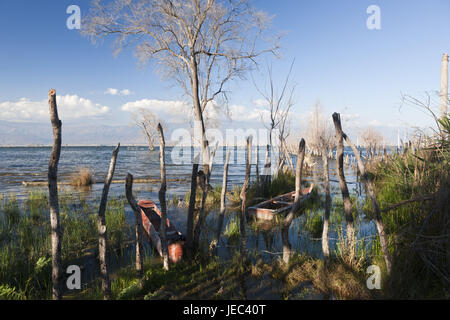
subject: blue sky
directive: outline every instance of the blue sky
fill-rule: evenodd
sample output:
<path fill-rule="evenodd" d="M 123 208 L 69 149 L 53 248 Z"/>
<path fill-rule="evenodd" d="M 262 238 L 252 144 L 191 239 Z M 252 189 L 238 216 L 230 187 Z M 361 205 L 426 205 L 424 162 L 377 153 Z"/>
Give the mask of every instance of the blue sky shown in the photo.
<path fill-rule="evenodd" d="M 431 122 L 421 113 L 408 106 L 398 111 L 402 93 L 422 98 L 425 91 L 432 92 L 439 89 L 440 66 L 442 54 L 450 51 L 450 2 L 446 0 L 373 0 L 303 1 L 289 0 L 277 1 L 254 1 L 257 7 L 275 16 L 273 23 L 274 30 L 286 32 L 282 40 L 282 59 L 275 60 L 268 57 L 261 59 L 262 64 L 271 63 L 275 71 L 275 79 L 281 81 L 287 73 L 291 61 L 295 58 L 293 80 L 297 86 L 294 113 L 305 116 L 318 98 L 327 114 L 336 111 L 354 116 L 352 125 L 359 128 L 368 125 L 393 128 L 406 125 L 427 126 Z M 73 4 L 80 5 L 82 15 L 88 11 L 90 1 L 67 0 L 1 0 L 0 5 L 0 120 L 12 122 L 44 119 L 32 114 L 45 101 L 49 88 L 56 88 L 66 104 L 82 104 L 81 113 L 67 113 L 67 121 L 75 124 L 95 121 L 107 125 L 127 125 L 130 121 L 128 112 L 122 110 L 123 105 L 146 99 L 153 101 L 180 101 L 183 93 L 170 82 L 163 81 L 151 66 L 140 68 L 131 49 L 114 57 L 110 41 L 94 46 L 76 31 L 66 29 L 66 8 Z M 253 110 L 255 100 L 260 98 L 251 81 L 237 80 L 231 84 L 230 104 Z M 381 8 L 381 30 L 368 30 L 366 26 L 367 7 L 375 4 Z M 5 109 L 25 105 L 31 112 L 16 117 Z M 106 95 L 107 88 L 130 90 L 130 94 Z"/>

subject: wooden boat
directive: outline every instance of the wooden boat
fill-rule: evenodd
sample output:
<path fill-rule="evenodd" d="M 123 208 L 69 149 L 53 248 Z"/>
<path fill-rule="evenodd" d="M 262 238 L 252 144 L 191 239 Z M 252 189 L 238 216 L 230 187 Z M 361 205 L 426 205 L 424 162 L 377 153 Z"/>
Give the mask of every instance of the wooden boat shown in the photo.
<path fill-rule="evenodd" d="M 159 230 L 160 232 L 161 218 L 162 214 L 154 202 L 149 200 L 142 200 L 137 203 L 141 210 L 142 221 L 143 225 L 144 233 L 147 238 L 153 245 L 162 257 L 162 248 L 160 235 Z M 185 238 L 167 218 L 166 227 L 166 232 L 168 244 L 169 257 L 172 263 L 177 263 L 182 259 L 183 253 L 183 247 L 185 242 Z"/>
<path fill-rule="evenodd" d="M 247 212 L 249 216 L 260 220 L 264 220 L 268 221 L 273 220 L 275 215 L 278 214 L 286 213 L 293 207 L 295 198 L 295 191 L 291 192 L 263 202 L 251 207 L 249 207 Z M 312 191 L 314 187 L 314 183 L 310 187 L 301 191 L 301 202 L 305 201 L 311 197 Z"/>

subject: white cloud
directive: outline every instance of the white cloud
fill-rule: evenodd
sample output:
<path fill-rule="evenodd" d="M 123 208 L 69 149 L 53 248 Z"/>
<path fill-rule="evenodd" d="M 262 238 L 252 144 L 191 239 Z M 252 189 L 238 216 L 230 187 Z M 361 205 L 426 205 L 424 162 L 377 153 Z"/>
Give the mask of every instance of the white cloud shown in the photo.
<path fill-rule="evenodd" d="M 125 89 L 121 90 L 113 88 L 108 88 L 105 92 L 105 94 L 110 95 L 117 96 L 115 95 L 120 95 L 127 96 L 132 94 L 132 93 L 129 89 Z"/>
<path fill-rule="evenodd" d="M 268 100 L 262 99 L 257 99 L 253 101 L 253 105 L 254 104 L 259 107 L 264 107 L 269 105 L 267 101 Z"/>
<path fill-rule="evenodd" d="M 176 101 L 167 100 L 169 101 L 150 99 L 144 99 L 124 104 L 121 108 L 121 111 L 134 112 L 140 109 L 145 109 L 150 111 L 157 117 L 166 121 L 170 122 L 179 123 L 186 122 L 190 119 L 190 115 L 191 109 L 187 103 L 183 101 Z"/>
<path fill-rule="evenodd" d="M 33 101 L 27 98 L 22 98 L 18 101 L 8 101 L 0 103 L 0 119 L 10 121 L 32 121 L 36 122 L 48 120 L 49 118 L 49 112 L 48 101 L 47 99 L 40 101 Z M 76 95 L 65 95 L 63 96 L 57 96 L 58 113 L 62 121 L 67 120 L 84 118 L 89 117 L 95 117 L 109 113 L 109 108 L 93 102 L 91 100 L 80 97 Z"/>

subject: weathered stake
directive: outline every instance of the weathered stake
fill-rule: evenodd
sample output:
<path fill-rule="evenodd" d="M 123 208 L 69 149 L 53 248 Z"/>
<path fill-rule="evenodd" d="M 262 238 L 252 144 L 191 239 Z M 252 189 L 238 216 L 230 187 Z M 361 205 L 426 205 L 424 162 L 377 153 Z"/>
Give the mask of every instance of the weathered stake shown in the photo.
<path fill-rule="evenodd" d="M 116 162 L 120 147 L 120 142 L 113 152 L 108 173 L 105 180 L 102 196 L 99 209 L 97 225 L 99 234 L 99 253 L 100 269 L 102 281 L 102 289 L 104 297 L 104 300 L 109 300 L 111 297 L 111 289 L 106 255 L 107 253 L 107 233 L 105 212 L 106 210 L 108 195 L 111 182 L 113 178 L 116 164 Z"/>
<path fill-rule="evenodd" d="M 240 252 L 242 257 L 245 257 L 246 251 L 246 227 L 245 223 L 246 221 L 245 217 L 246 211 L 246 202 L 247 192 L 250 180 L 251 168 L 251 159 L 252 155 L 251 154 L 252 138 L 251 136 L 247 138 L 247 149 L 246 170 L 244 184 L 240 195 L 241 203 L 240 227 L 241 235 Z"/>
<path fill-rule="evenodd" d="M 227 183 L 228 173 L 230 154 L 230 150 L 227 150 L 225 164 L 224 163 L 223 179 L 221 195 L 221 203 L 219 216 L 215 239 L 212 244 L 212 253 L 217 256 L 217 248 L 219 244 L 223 225 L 224 217 L 226 210 L 226 202 Z"/>
<path fill-rule="evenodd" d="M 328 234 L 329 224 L 329 220 L 331 208 L 331 196 L 330 192 L 329 173 L 329 167 L 327 153 L 328 155 L 328 150 L 324 147 L 322 151 L 323 172 L 324 176 L 325 188 L 325 207 L 324 220 L 322 236 L 322 248 L 326 263 L 328 261 L 330 254 L 329 247 Z"/>
<path fill-rule="evenodd" d="M 125 184 L 126 192 L 126 196 L 128 201 L 134 212 L 135 216 L 135 224 L 136 246 L 136 268 L 137 274 L 139 281 L 140 286 L 143 287 L 143 263 L 144 253 L 142 239 L 142 219 L 139 207 L 136 201 L 133 196 L 132 192 L 133 182 L 133 177 L 129 172 L 126 178 L 126 186 Z"/>
<path fill-rule="evenodd" d="M 61 150 L 62 136 L 62 123 L 58 116 L 56 97 L 56 90 L 52 89 L 48 93 L 50 117 L 53 130 L 53 146 L 48 168 L 49 207 L 50 212 L 51 232 L 52 256 L 52 283 L 53 299 L 58 300 L 62 299 L 62 273 L 61 250 L 62 236 L 60 226 L 60 219 L 58 193 L 57 173 Z"/>
<path fill-rule="evenodd" d="M 391 260 L 389 252 L 388 245 L 387 236 L 385 232 L 385 229 L 379 207 L 379 204 L 375 194 L 372 182 L 365 170 L 365 167 L 359 154 L 357 148 L 353 144 L 347 135 L 344 132 L 343 136 L 346 141 L 351 148 L 355 155 L 359 169 L 361 173 L 362 178 L 366 185 L 368 193 L 371 198 L 374 209 L 377 229 L 379 234 L 380 242 L 382 249 L 385 261 L 388 275 L 391 270 Z"/>
<path fill-rule="evenodd" d="M 332 115 L 336 133 L 336 142 L 337 146 L 336 157 L 336 165 L 339 182 L 343 200 L 344 204 L 344 208 L 347 227 L 347 239 L 349 244 L 350 256 L 350 261 L 353 261 L 355 256 L 355 241 L 354 226 L 352 212 L 352 206 L 347 185 L 345 178 L 343 165 L 344 151 L 343 134 L 339 112 Z"/>
<path fill-rule="evenodd" d="M 188 214 L 187 224 L 186 239 L 187 255 L 190 260 L 194 256 L 193 250 L 193 246 L 194 224 L 194 215 L 196 198 L 197 184 L 197 178 L 199 165 L 198 162 L 198 157 L 194 161 L 191 178 L 191 190 L 189 203 Z"/>
<path fill-rule="evenodd" d="M 289 229 L 294 218 L 295 213 L 299 210 L 300 206 L 301 192 L 301 180 L 304 160 L 305 154 L 305 146 L 306 144 L 304 139 L 302 139 L 299 144 L 299 147 L 297 155 L 296 174 L 295 185 L 296 185 L 294 205 L 285 219 L 282 226 L 281 232 L 283 248 L 283 259 L 284 263 L 288 264 L 291 256 L 291 246 L 289 240 Z"/>
<path fill-rule="evenodd" d="M 201 185 L 202 189 L 202 198 L 200 211 L 198 220 L 196 225 L 194 229 L 194 235 L 193 246 L 196 250 L 199 246 L 200 236 L 204 223 L 206 215 L 205 210 L 208 191 L 209 184 L 212 171 L 213 163 L 218 144 L 216 144 L 213 150 L 209 156 L 208 170 L 205 174 L 205 184 Z"/>
<path fill-rule="evenodd" d="M 158 123 L 158 131 L 160 139 L 160 163 L 161 183 L 161 187 L 159 191 L 159 198 L 161 210 L 162 218 L 161 216 L 160 234 L 161 240 L 163 261 L 165 270 L 169 270 L 169 258 L 167 237 L 166 233 L 167 219 L 166 193 L 167 185 L 166 179 L 165 156 L 165 140 L 162 126 Z"/>

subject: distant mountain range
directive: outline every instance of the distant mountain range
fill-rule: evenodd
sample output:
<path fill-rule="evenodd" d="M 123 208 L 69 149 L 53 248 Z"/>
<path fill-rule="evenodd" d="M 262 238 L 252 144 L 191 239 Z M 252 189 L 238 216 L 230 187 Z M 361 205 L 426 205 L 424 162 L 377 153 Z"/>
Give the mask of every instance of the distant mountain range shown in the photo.
<path fill-rule="evenodd" d="M 90 122 L 85 124 L 63 123 L 63 128 L 62 141 L 63 145 L 81 146 L 92 145 L 114 145 L 119 142 L 123 145 L 146 145 L 146 141 L 140 130 L 137 126 L 129 125 L 101 125 Z M 45 123 L 15 122 L 0 121 L 0 146 L 28 146 L 51 145 L 53 141 L 51 123 Z M 376 129 L 380 131 L 387 140 L 387 144 L 393 146 L 397 145 L 397 140 L 398 128 L 383 126 L 377 126 Z M 175 130 L 177 126 L 172 124 L 166 129 L 166 140 L 168 145 L 172 144 L 169 138 L 171 130 Z M 349 128 L 348 133 L 356 144 L 359 130 Z M 400 138 L 404 140 L 404 133 L 407 128 L 400 128 Z M 293 132 L 292 137 L 302 136 Z M 411 133 L 412 129 L 406 130 Z M 361 138 L 358 142 L 362 143 Z"/>
<path fill-rule="evenodd" d="M 137 127 L 124 125 L 98 125 L 90 123 L 88 124 L 63 124 L 62 145 L 113 145 L 119 142 L 123 145 L 130 144 L 145 144 L 145 140 Z M 23 146 L 34 145 L 51 145 L 53 141 L 51 123 L 41 123 L 11 122 L 4 121 L 0 121 L 0 146 L 15 146 L 19 145 Z"/>

